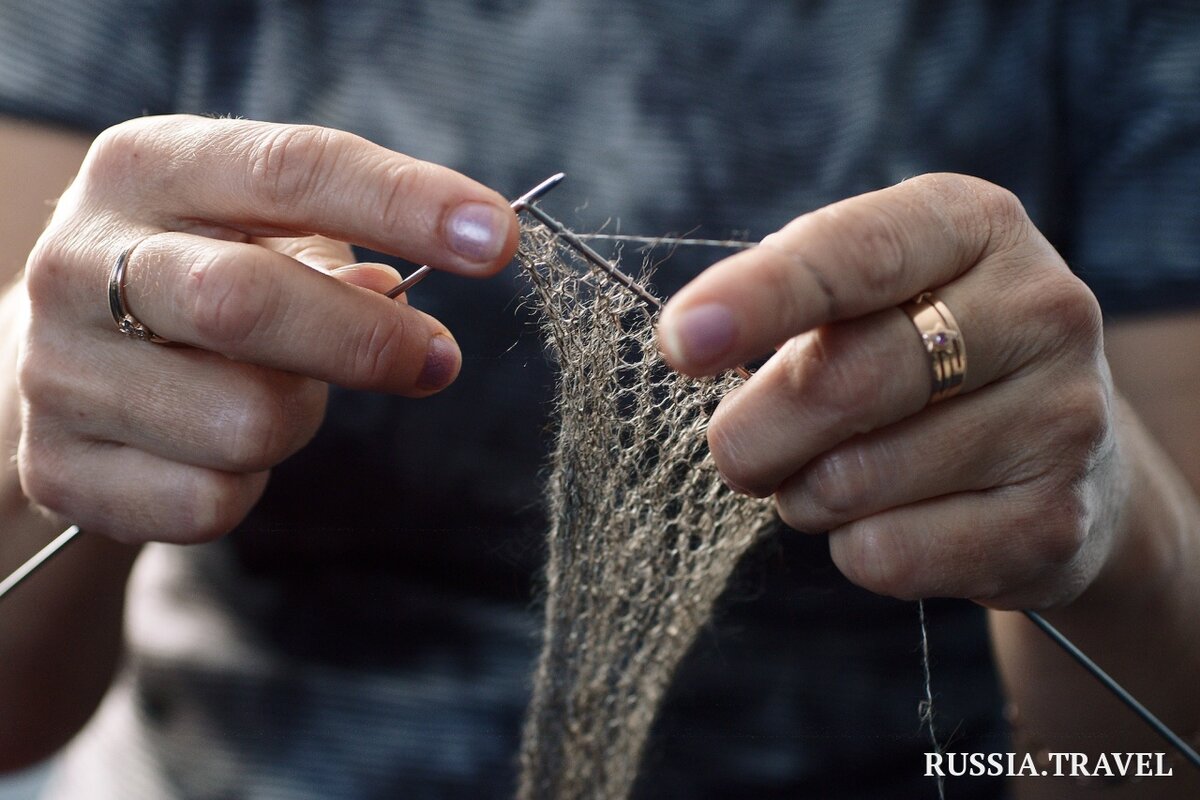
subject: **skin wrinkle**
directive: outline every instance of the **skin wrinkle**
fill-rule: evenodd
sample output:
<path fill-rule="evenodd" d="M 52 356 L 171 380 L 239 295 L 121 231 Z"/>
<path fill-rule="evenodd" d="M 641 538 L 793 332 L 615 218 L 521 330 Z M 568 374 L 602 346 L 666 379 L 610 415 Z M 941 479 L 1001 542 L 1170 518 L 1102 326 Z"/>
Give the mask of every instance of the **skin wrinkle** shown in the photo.
<path fill-rule="evenodd" d="M 280 126 L 256 130 L 248 139 L 245 174 L 247 179 L 246 190 L 256 206 L 267 209 L 285 209 L 308 205 L 315 196 L 315 188 L 329 186 L 328 176 L 340 159 L 335 139 L 327 129 L 311 126 Z"/>
<path fill-rule="evenodd" d="M 384 178 L 379 182 L 388 187 L 381 203 L 375 203 L 370 208 L 378 210 L 379 229 L 389 231 L 394 229 L 398 219 L 413 219 L 415 215 L 412 209 L 412 198 L 425 196 L 428 192 L 425 186 L 430 182 L 429 167 L 424 162 L 410 161 L 387 165 Z M 435 216 L 428 216 L 424 206 L 419 211 L 422 227 L 437 232 L 438 237 L 442 236 L 446 217 L 456 205 L 439 208 Z"/>
<path fill-rule="evenodd" d="M 360 374 L 355 377 L 355 382 L 361 381 L 363 385 L 377 385 L 393 370 L 398 354 L 405 351 L 404 340 L 410 336 L 407 323 L 400 313 L 378 316 L 369 330 L 359 333 L 345 344 L 348 351 L 346 363 L 360 366 Z"/>
<path fill-rule="evenodd" d="M 1005 609 L 1029 607 L 1038 610 L 1057 606 L 1073 600 L 1090 580 L 1094 572 L 1087 572 L 1079 550 L 1082 541 L 1064 542 L 1061 535 L 1062 499 L 1065 488 L 1052 486 L 1044 478 L 1036 478 L 1017 484 L 987 490 L 993 506 L 1002 509 L 1025 509 L 1021 514 L 1008 514 L 984 521 L 991 533 L 985 538 L 1003 551 L 1004 559 L 988 553 L 988 561 L 997 565 L 996 582 L 1008 588 L 976 593 L 973 598 L 990 608 Z M 1055 587 L 1055 594 L 1046 594 L 1049 587 Z M 1096 554 L 1102 558 L 1105 552 Z"/>
<path fill-rule="evenodd" d="M 893 587 L 889 579 L 894 573 L 895 565 L 887 562 L 888 539 L 878 531 L 878 521 L 867 519 L 854 522 L 829 532 L 831 557 L 836 566 L 850 581 L 869 590 L 889 593 Z"/>
<path fill-rule="evenodd" d="M 944 173 L 926 177 L 927 183 L 934 191 L 951 195 L 949 202 L 937 203 L 926 203 L 923 208 L 928 215 L 939 222 L 947 240 L 979 241 L 978 249 L 964 260 L 967 264 L 978 265 L 990 254 L 997 251 L 997 231 L 996 220 L 988 212 L 985 197 L 993 195 L 999 190 L 1007 202 L 1005 209 L 1013 212 L 1005 215 L 1004 238 L 1013 244 L 1023 244 L 1029 235 L 1022 211 L 1012 211 L 1012 204 L 1021 205 L 1014 195 L 982 181 L 965 179 L 961 176 Z M 952 219 L 947 212 L 948 208 L 954 207 L 963 194 L 969 194 L 977 209 L 975 213 L 961 214 Z M 963 237 L 962 230 L 963 225 L 976 225 L 982 233 Z M 1011 238 L 1013 230 L 1022 232 L 1017 238 Z M 958 187 L 956 191 L 945 192 L 951 186 Z"/>
<path fill-rule="evenodd" d="M 788 263 L 793 265 L 807 275 L 818 290 L 825 306 L 825 314 L 827 319 L 840 319 L 841 315 L 836 294 L 825 276 L 810 263 L 799 251 L 779 244 L 778 233 L 764 238 L 759 247 L 778 253 L 784 257 Z M 792 292 L 791 282 L 785 279 L 781 272 L 767 272 L 764 277 L 770 278 L 774 275 L 777 283 L 776 296 L 782 298 L 789 298 L 802 293 Z"/>
<path fill-rule="evenodd" d="M 859 280 L 858 291 L 863 291 L 867 297 L 894 296 L 910 283 L 910 276 L 914 271 L 908 261 L 907 254 L 914 252 L 919 243 L 914 240 L 904 218 L 897 214 L 893 203 L 880 203 L 867 196 L 861 206 L 855 206 L 853 213 L 841 212 L 839 221 L 847 230 L 848 249 L 861 252 L 850 261 L 866 265 L 865 269 L 858 270 L 856 276 Z M 871 209 L 869 214 L 863 209 Z"/>
<path fill-rule="evenodd" d="M 787 520 L 800 529 L 833 528 L 855 517 L 884 510 L 895 501 L 888 494 L 896 487 L 880 478 L 863 478 L 864 473 L 881 476 L 898 474 L 905 454 L 920 446 L 928 461 L 948 471 L 938 479 L 944 483 L 925 484 L 934 497 L 948 492 L 981 490 L 995 483 L 1013 483 L 1027 479 L 1036 473 L 1024 458 L 1028 450 L 1011 437 L 1005 440 L 1005 447 L 981 474 L 965 443 L 989 427 L 972 409 L 980 403 L 988 403 L 1009 410 L 993 422 L 1000 429 L 1016 429 L 1029 423 L 1022 411 L 1020 391 L 1006 391 L 1007 398 L 987 398 L 984 393 L 996 392 L 997 387 L 985 387 L 978 395 L 960 397 L 953 406 L 943 406 L 928 412 L 942 417 L 933 424 L 960 434 L 912 441 L 920 432 L 920 424 L 910 419 L 860 437 L 851 438 L 810 463 L 781 487 L 786 505 L 803 508 L 812 516 Z M 826 491 L 845 492 L 844 485 L 864 482 L 869 486 L 860 495 L 861 503 L 840 503 L 833 509 L 825 501 L 818 507 L 812 503 Z M 843 465 L 835 474 L 825 474 L 833 468 L 826 461 L 835 461 Z M 1046 435 L 1035 430 L 1027 438 L 1038 439 Z M 832 487 L 829 491 L 818 487 L 818 483 Z"/>
<path fill-rule="evenodd" d="M 197 254 L 190 260 L 185 277 L 185 295 L 188 299 L 187 317 L 202 343 L 215 350 L 222 350 L 225 346 L 241 344 L 249 334 L 258 327 L 266 310 L 266 303 L 255 304 L 252 308 L 245 300 L 250 287 L 255 283 L 253 276 L 244 274 L 246 270 L 254 269 L 249 264 L 227 265 L 220 250 L 208 250 Z"/>
<path fill-rule="evenodd" d="M 719 408 L 708 427 L 708 444 L 723 480 L 741 491 L 745 491 L 762 498 L 774 492 L 775 486 L 766 486 L 768 479 L 757 474 L 751 467 L 761 458 L 761 453 L 754 443 L 765 433 L 769 434 L 767 441 L 789 437 L 795 424 L 779 419 L 758 419 L 752 427 L 745 424 L 745 415 L 741 415 L 743 424 L 719 422 L 724 414 L 733 415 L 737 414 L 737 402 L 730 403 L 728 397 L 724 402 L 729 404 L 723 408 Z"/>
<path fill-rule="evenodd" d="M 871 468 L 874 459 L 868 458 L 865 446 L 852 444 L 827 454 L 810 464 L 808 471 L 810 486 L 804 486 L 801 491 L 816 500 L 816 506 L 834 518 L 844 518 L 874 506 L 869 499 L 872 493 L 871 487 L 878 484 L 879 473 Z"/>

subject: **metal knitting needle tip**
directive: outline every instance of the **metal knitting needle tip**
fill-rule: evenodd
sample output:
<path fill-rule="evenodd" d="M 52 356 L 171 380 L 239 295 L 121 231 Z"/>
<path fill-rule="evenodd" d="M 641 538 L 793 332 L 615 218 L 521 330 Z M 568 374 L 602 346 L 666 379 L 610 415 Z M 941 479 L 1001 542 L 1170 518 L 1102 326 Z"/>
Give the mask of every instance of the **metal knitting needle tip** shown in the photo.
<path fill-rule="evenodd" d="M 386 293 L 386 297 L 393 299 L 416 285 L 428 275 L 433 269 L 427 265 L 423 265 L 409 275 L 393 288 Z"/>
<path fill-rule="evenodd" d="M 559 172 L 543 181 L 515 200 L 510 203 L 510 208 L 517 212 L 528 209 L 532 203 L 553 189 L 565 178 L 565 173 Z M 433 271 L 431 267 L 424 264 L 386 293 L 387 297 L 393 299 L 418 284 Z"/>
<path fill-rule="evenodd" d="M 71 525 L 51 542 L 2 581 L 0 581 L 0 601 L 18 585 L 48 561 L 79 535 L 80 531 L 79 526 Z"/>
<path fill-rule="evenodd" d="M 547 180 L 513 203 L 513 208 L 519 212 L 526 211 L 545 225 L 578 254 L 611 277 L 653 309 L 662 310 L 663 302 L 639 284 L 630 276 L 597 252 L 575 233 L 555 218 L 533 204 L 539 197 L 555 186 L 565 177 L 565 173 L 558 173 Z M 742 366 L 738 366 L 733 369 L 741 377 L 748 380 L 752 374 Z"/>
<path fill-rule="evenodd" d="M 528 207 L 550 191 L 558 186 L 565 177 L 565 173 L 559 172 L 546 179 L 517 199 L 510 204 L 511 208 L 518 213 L 528 208 Z"/>
<path fill-rule="evenodd" d="M 632 277 L 619 269 L 593 249 L 562 223 L 530 202 L 523 209 L 545 225 L 572 249 L 585 259 L 611 277 L 653 309 L 660 311 L 663 305 L 660 300 L 634 281 Z"/>

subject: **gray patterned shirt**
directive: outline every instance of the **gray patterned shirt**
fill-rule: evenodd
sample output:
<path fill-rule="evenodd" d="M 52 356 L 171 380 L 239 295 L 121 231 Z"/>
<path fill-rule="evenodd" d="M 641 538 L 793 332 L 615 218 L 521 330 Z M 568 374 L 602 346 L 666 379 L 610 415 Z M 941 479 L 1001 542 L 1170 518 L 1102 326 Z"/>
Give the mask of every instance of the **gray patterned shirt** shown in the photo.
<path fill-rule="evenodd" d="M 336 125 L 413 155 L 454 166 L 512 196 L 559 169 L 570 179 L 547 203 L 571 226 L 636 233 L 761 237 L 807 209 L 930 170 L 960 170 L 1016 190 L 1033 217 L 1114 314 L 1200 306 L 1200 12 L 1193 3 L 1002 2 L 837 2 L 706 0 L 193 0 L 0 0 L 0 111 L 93 131 L 140 114 L 184 111 Z M 511 276 L 480 283 L 439 275 L 412 298 L 455 330 L 465 355 L 461 380 L 439 398 L 419 402 L 336 391 L 325 428 L 308 449 L 276 470 L 263 503 L 232 537 L 204 548 L 149 548 L 131 586 L 128 665 L 95 719 L 71 747 L 50 796 L 71 799 L 503 797 L 511 794 L 517 738 L 537 642 L 538 468 L 544 455 L 548 371 Z M 672 691 L 651 747 L 640 792 L 644 797 L 930 797 L 916 712 L 920 685 L 914 609 L 857 591 L 838 576 L 820 539 L 783 535 L 751 555 Z M 948 602 L 931 608 L 938 711 L 962 750 L 1004 749 L 997 694 L 978 608 Z M 667 294 L 713 257 L 682 253 L 662 266 L 659 281 Z M 964 790 L 975 798 L 999 790 L 974 779 Z"/>

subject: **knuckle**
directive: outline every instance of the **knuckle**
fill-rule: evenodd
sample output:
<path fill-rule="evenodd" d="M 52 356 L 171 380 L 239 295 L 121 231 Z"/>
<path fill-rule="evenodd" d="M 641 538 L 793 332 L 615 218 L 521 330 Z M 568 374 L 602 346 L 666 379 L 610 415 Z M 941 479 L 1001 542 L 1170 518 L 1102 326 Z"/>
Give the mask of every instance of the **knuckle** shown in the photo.
<path fill-rule="evenodd" d="M 180 126 L 188 124 L 177 117 L 148 117 L 129 120 L 113 126 L 100 133 L 94 141 L 85 160 L 79 176 L 81 183 L 87 190 L 103 193 L 107 191 L 121 191 L 133 186 L 138 194 L 144 193 L 148 186 L 169 188 L 176 177 L 179 160 L 169 158 L 154 158 L 163 148 L 182 144 L 176 139 Z"/>
<path fill-rule="evenodd" d="M 826 454 L 807 465 L 797 478 L 792 480 L 776 495 L 776 503 L 781 519 L 793 528 L 806 531 L 825 531 L 859 518 L 872 510 L 872 481 L 867 477 L 864 451 L 860 447 L 848 446 Z"/>
<path fill-rule="evenodd" d="M 264 326 L 271 316 L 271 310 L 276 298 L 270 284 L 253 259 L 248 259 L 243 263 L 236 263 L 217 251 L 211 251 L 196 256 L 188 269 L 186 281 L 188 288 L 186 295 L 190 300 L 189 314 L 196 332 L 203 344 L 219 352 L 238 347 L 254 332 Z"/>
<path fill-rule="evenodd" d="M 853 201 L 827 207 L 813 215 L 825 215 L 832 229 L 840 233 L 838 258 L 862 266 L 857 276 L 861 281 L 863 294 L 869 296 L 891 293 L 905 281 L 910 235 L 903 224 L 886 204 L 876 203 L 864 198 L 857 198 Z M 825 271 L 830 271 L 835 265 L 829 265 Z"/>
<path fill-rule="evenodd" d="M 17 391 L 24 403 L 28 413 L 37 414 L 57 393 L 60 383 L 58 377 L 62 373 L 51 367 L 49 354 L 44 354 L 35 336 L 32 340 L 26 342 L 17 360 L 15 376 Z"/>
<path fill-rule="evenodd" d="M 905 537 L 896 535 L 874 520 L 862 520 L 832 537 L 830 543 L 832 558 L 837 567 L 851 582 L 877 594 L 904 599 L 917 599 L 920 595 L 916 563 L 904 545 Z"/>
<path fill-rule="evenodd" d="M 871 215 L 869 224 L 864 225 L 855 246 L 861 249 L 861 263 L 868 265 L 862 276 L 871 296 L 887 295 L 904 283 L 908 267 L 906 253 L 910 250 L 909 235 L 903 225 L 889 210 L 881 208 L 878 213 Z"/>
<path fill-rule="evenodd" d="M 206 543 L 220 538 L 232 530 L 248 512 L 255 496 L 248 498 L 246 488 L 248 477 L 207 470 L 197 470 L 185 490 L 181 495 L 175 508 L 180 521 L 167 528 L 176 531 L 177 541 L 191 543 Z"/>
<path fill-rule="evenodd" d="M 85 161 L 82 176 L 86 181 L 106 184 L 113 180 L 123 180 L 130 172 L 138 167 L 146 146 L 146 128 L 144 123 L 139 120 L 130 120 L 108 128 L 100 133 L 92 143 Z"/>
<path fill-rule="evenodd" d="M 982 179 L 963 176 L 959 176 L 968 190 L 973 192 L 980 211 L 975 217 L 988 225 L 988 240 L 1014 243 L 1027 237 L 1031 227 L 1024 207 L 1017 195 L 1008 189 Z"/>
<path fill-rule="evenodd" d="M 781 231 L 765 237 L 760 244 L 760 252 L 766 256 L 756 274 L 756 281 L 761 288 L 763 297 L 769 298 L 772 307 L 768 316 L 776 321 L 783 329 L 796 329 L 798 320 L 802 318 L 805 293 L 797 289 L 797 276 L 805 276 L 820 294 L 830 318 L 838 317 L 838 300 L 828 280 L 818 267 L 803 253 L 792 247 Z M 806 218 L 799 218 L 791 224 L 796 226 L 814 215 L 809 214 Z"/>
<path fill-rule="evenodd" d="M 223 438 L 224 447 L 223 460 L 236 472 L 253 472 L 268 468 L 286 457 L 287 424 L 279 404 L 269 401 L 247 402 L 240 404 L 227 415 L 229 424 L 222 426 L 225 432 Z"/>
<path fill-rule="evenodd" d="M 412 217 L 412 198 L 428 196 L 428 188 L 432 181 L 433 165 L 417 160 L 389 160 L 383 170 L 382 180 L 377 184 L 382 187 L 382 194 L 375 206 L 376 212 L 375 223 L 382 231 L 394 228 L 397 220 Z"/>
<path fill-rule="evenodd" d="M 1050 398 L 1054 410 L 1038 428 L 1042 444 L 1031 453 L 1031 464 L 1041 479 L 1063 486 L 1080 485 L 1087 481 L 1113 447 L 1115 438 L 1111 414 L 1111 399 L 1105 386 L 1098 381 L 1080 379 L 1059 387 Z"/>
<path fill-rule="evenodd" d="M 59 348 L 47 343 L 37 331 L 33 330 L 22 343 L 17 358 L 14 374 L 16 388 L 26 419 L 24 425 L 49 425 L 55 422 L 64 411 L 80 404 L 86 393 L 76 382 L 80 371 L 79 363 Z"/>
<path fill-rule="evenodd" d="M 1061 450 L 1081 458 L 1084 464 L 1089 470 L 1097 453 L 1105 447 L 1112 436 L 1110 399 L 1106 388 L 1098 382 L 1080 380 L 1073 386 L 1061 392 L 1058 401 L 1063 423 L 1057 427 L 1057 434 L 1060 438 Z"/>
<path fill-rule="evenodd" d="M 291 454 L 310 441 L 315 435 L 323 422 L 328 400 L 328 385 L 321 382 L 298 377 L 294 379 L 303 384 L 295 391 L 287 393 L 284 397 L 286 428 L 290 435 L 290 443 L 287 455 Z"/>
<path fill-rule="evenodd" d="M 851 446 L 824 456 L 811 466 L 805 482 L 812 499 L 828 518 L 839 520 L 848 519 L 861 512 L 869 503 L 872 483 L 867 476 L 867 466 L 862 448 Z"/>
<path fill-rule="evenodd" d="M 348 362 L 351 366 L 350 388 L 371 388 L 391 385 L 402 353 L 417 343 L 412 341 L 415 335 L 400 313 L 379 314 L 370 324 L 357 331 L 348 343 Z"/>
<path fill-rule="evenodd" d="M 1103 325 L 1102 315 L 1098 300 L 1082 281 L 1064 270 L 1056 270 L 1041 283 L 1038 303 L 1041 319 L 1048 326 L 1048 332 L 1057 346 L 1063 343 L 1074 343 L 1092 352 L 1098 352 L 1101 346 Z"/>
<path fill-rule="evenodd" d="M 325 162 L 333 147 L 334 139 L 332 131 L 317 126 L 303 125 L 272 126 L 258 138 L 250 148 L 248 173 L 253 193 L 269 206 L 287 206 L 304 197 L 310 196 L 323 179 L 327 169 Z"/>
<path fill-rule="evenodd" d="M 980 254 L 1004 248 L 1011 248 L 1028 240 L 1034 231 L 1025 209 L 1017 195 L 1007 188 L 978 177 L 954 173 L 935 173 L 922 178 L 949 207 L 966 207 L 971 213 L 954 215 L 953 223 L 947 217 L 946 224 L 958 227 L 965 225 L 978 227 L 970 237 L 983 243 Z"/>
<path fill-rule="evenodd" d="M 747 443 L 748 439 L 741 416 L 726 403 L 721 403 L 710 421 L 707 432 L 707 440 L 710 453 L 723 480 L 737 491 L 759 497 L 766 497 L 775 487 L 766 485 L 766 479 Z"/>
<path fill-rule="evenodd" d="M 73 494 L 63 455 L 48 437 L 23 435 L 18 445 L 17 458 L 18 476 L 23 494 L 33 503 L 56 513 L 68 513 L 71 498 Z"/>
<path fill-rule="evenodd" d="M 828 326 L 817 331 L 804 347 L 789 347 L 784 362 L 788 391 L 811 415 L 848 434 L 865 432 L 871 428 L 870 421 L 862 417 L 874 404 L 869 402 L 873 386 L 886 385 L 885 376 L 880 369 L 876 358 L 864 350 L 864 344 L 861 340 L 843 333 L 837 326 Z"/>
<path fill-rule="evenodd" d="M 1091 515 L 1087 504 L 1079 493 L 1068 487 L 1061 491 L 1047 492 L 1043 498 L 1031 505 L 1022 529 L 1030 531 L 1026 544 L 1027 554 L 1039 568 L 1064 566 L 1076 559 L 1089 537 Z"/>
<path fill-rule="evenodd" d="M 253 381 L 236 394 L 237 402 L 231 406 L 217 426 L 223 446 L 222 460 L 238 473 L 258 472 L 271 468 L 295 452 L 315 434 L 324 413 L 325 389 L 320 383 L 295 376 L 282 376 L 281 380 L 289 385 L 280 386 L 278 381 Z"/>
<path fill-rule="evenodd" d="M 45 313 L 63 302 L 64 289 L 69 283 L 70 271 L 67 266 L 74 260 L 71 248 L 71 239 L 61 227 L 51 227 L 39 238 L 31 251 L 26 263 L 25 278 L 26 292 L 30 302 L 31 311 L 36 314 Z"/>

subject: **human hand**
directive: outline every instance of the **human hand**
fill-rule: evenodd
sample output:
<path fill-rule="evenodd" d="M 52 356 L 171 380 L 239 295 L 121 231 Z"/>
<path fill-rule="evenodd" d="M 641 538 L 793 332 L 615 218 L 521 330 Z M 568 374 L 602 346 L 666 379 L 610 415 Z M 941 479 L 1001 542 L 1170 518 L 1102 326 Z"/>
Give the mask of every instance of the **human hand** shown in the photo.
<path fill-rule="evenodd" d="M 710 422 L 707 439 L 725 481 L 742 493 L 774 497 L 782 519 L 799 531 L 829 531 L 832 559 L 851 580 L 875 592 L 905 598 L 957 595 L 997 608 L 1040 607 L 1066 603 L 1078 596 L 1100 573 L 1113 549 L 1125 477 L 1119 462 L 1111 382 L 1102 349 L 1101 315 L 1095 299 L 1030 222 L 1014 195 L 984 181 L 956 175 L 927 175 L 799 217 L 756 247 L 713 266 L 673 297 L 661 316 L 658 340 L 670 364 L 694 376 L 717 373 L 779 346 L 778 351 L 747 383 L 724 398 Z M 931 405 L 931 359 L 909 317 L 896 307 L 930 289 L 956 316 L 970 361 L 960 395 Z"/>
<path fill-rule="evenodd" d="M 23 405 L 17 463 L 22 490 L 29 499 L 87 529 L 126 541 L 206 541 L 233 529 L 262 493 L 270 468 L 307 443 L 322 421 L 328 383 L 413 396 L 429 395 L 453 381 L 461 360 L 453 337 L 437 319 L 381 295 L 399 281 L 395 271 L 380 265 L 353 265 L 349 242 L 463 274 L 490 275 L 509 261 L 516 247 L 517 223 L 504 198 L 457 173 L 389 151 L 345 133 L 319 128 L 181 116 L 135 120 L 105 131 L 96 142 L 28 262 L 24 287 L 25 324 L 16 383 Z M 109 278 L 119 254 L 132 246 L 125 277 L 127 307 L 143 325 L 175 345 L 155 346 L 119 335 L 105 300 Z"/>

